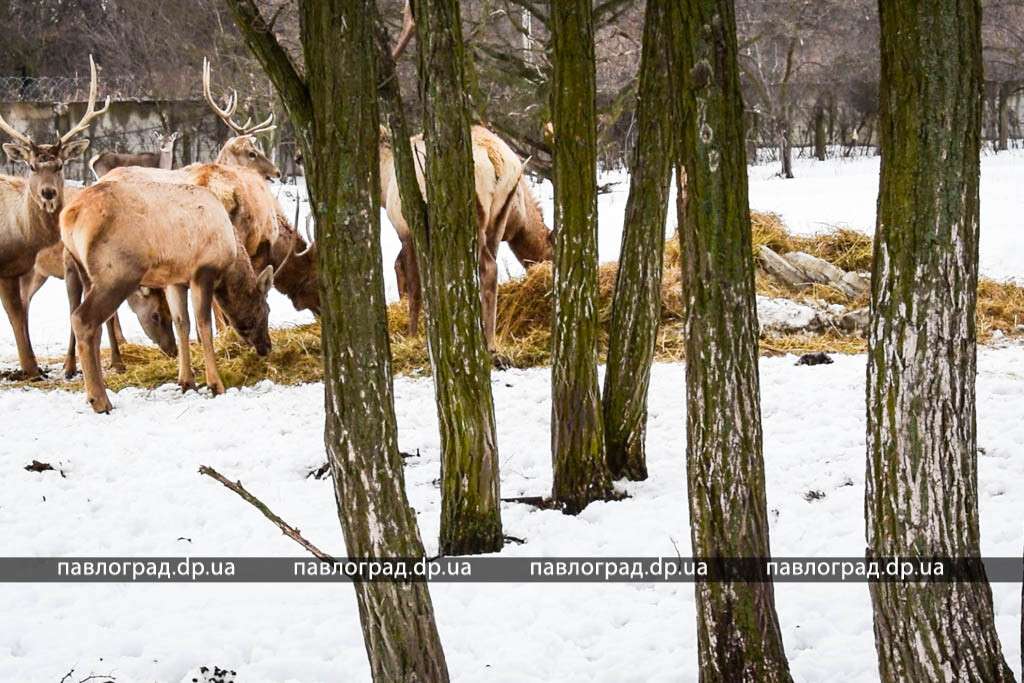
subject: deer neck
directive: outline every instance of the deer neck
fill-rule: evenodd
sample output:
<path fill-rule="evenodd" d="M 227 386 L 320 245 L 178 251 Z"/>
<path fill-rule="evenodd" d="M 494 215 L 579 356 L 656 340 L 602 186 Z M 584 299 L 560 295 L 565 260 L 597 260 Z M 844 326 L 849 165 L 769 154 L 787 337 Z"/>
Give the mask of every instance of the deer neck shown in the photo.
<path fill-rule="evenodd" d="M 167 149 L 161 149 L 159 155 L 159 168 L 168 170 L 173 168 L 173 144 Z"/>

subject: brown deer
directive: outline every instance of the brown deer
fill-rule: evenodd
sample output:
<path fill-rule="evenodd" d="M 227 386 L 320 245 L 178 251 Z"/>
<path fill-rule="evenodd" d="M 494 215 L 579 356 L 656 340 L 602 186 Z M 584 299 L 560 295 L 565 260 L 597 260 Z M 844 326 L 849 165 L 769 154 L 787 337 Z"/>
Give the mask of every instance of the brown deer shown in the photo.
<path fill-rule="evenodd" d="M 127 303 L 138 318 L 144 332 L 167 355 L 173 357 L 178 354 L 170 312 L 165 296 L 160 289 L 141 288 L 128 296 Z M 64 252 L 63 243 L 58 242 L 38 252 L 33 271 L 21 277 L 21 296 L 24 308 L 27 314 L 31 300 L 49 277 L 65 279 Z M 117 313 L 105 322 L 111 349 L 111 369 L 117 372 L 125 372 L 125 367 L 120 352 L 120 344 L 125 340 L 119 328 Z M 63 368 L 65 378 L 71 379 L 75 374 L 77 369 L 75 338 L 72 330 Z M 74 306 L 81 298 L 81 285 L 75 277 L 75 282 L 69 283 L 69 300 Z M 66 188 L 66 199 L 70 202 L 78 192 L 71 193 L 72 188 Z"/>
<path fill-rule="evenodd" d="M 204 356 L 205 381 L 215 395 L 225 391 L 216 367 L 210 306 L 216 299 L 233 328 L 263 357 L 271 351 L 266 295 L 273 282 L 273 265 L 257 275 L 222 204 L 209 190 L 193 185 L 144 182 L 124 180 L 116 182 L 103 181 L 83 190 L 62 212 L 60 220 L 61 239 L 70 258 L 65 259 L 68 267 L 76 270 L 86 286 L 86 296 L 72 314 L 72 326 L 77 340 L 89 402 L 95 411 L 105 413 L 112 409 L 102 376 L 99 353 L 99 327 L 139 286 L 165 288 L 178 337 L 179 383 L 183 390 L 196 387 L 189 354 L 189 322 L 186 292 L 189 288 Z"/>
<path fill-rule="evenodd" d="M 110 103 L 109 96 L 101 110 L 95 108 L 98 83 L 96 68 L 90 55 L 90 88 L 86 110 L 79 122 L 53 144 L 38 144 L 12 127 L 0 116 L 0 129 L 15 141 L 2 145 L 9 161 L 26 163 L 29 174 L 23 178 L 0 175 L 0 296 L 14 331 L 21 371 L 27 379 L 42 375 L 31 346 L 27 313 L 21 297 L 20 284 L 21 277 L 33 270 L 38 252 L 59 240 L 58 215 L 64 204 L 64 184 L 63 169 L 66 162 L 83 154 L 91 142 L 87 139 L 74 139 L 87 129 L 91 121 L 106 112 Z"/>
<path fill-rule="evenodd" d="M 118 153 L 107 151 L 94 155 L 89 162 L 89 167 L 94 176 L 98 180 L 112 169 L 125 166 L 147 167 L 169 169 L 173 167 L 174 144 L 180 136 L 180 132 L 167 133 L 159 131 L 153 131 L 154 138 L 158 145 L 159 152 L 123 153 Z"/>
<path fill-rule="evenodd" d="M 195 164 L 169 172 L 155 169 L 121 168 L 113 171 L 104 178 L 111 181 L 130 180 L 193 184 L 209 189 L 220 199 L 228 213 L 239 237 L 258 271 L 268 265 L 275 266 L 275 287 L 287 295 L 298 310 L 308 309 L 319 315 L 319 288 L 316 266 L 316 253 L 309 248 L 288 221 L 276 199 L 265 181 L 267 177 L 277 177 L 277 169 L 254 144 L 252 133 L 228 140 L 215 163 Z M 238 124 L 232 120 L 237 94 L 232 92 L 225 107 L 217 107 L 210 90 L 210 64 L 204 61 L 203 91 L 208 103 L 233 131 L 270 130 L 272 116 L 256 127 Z"/>
<path fill-rule="evenodd" d="M 243 124 L 237 123 L 233 118 L 237 105 L 238 97 L 236 91 L 232 90 L 224 107 L 218 106 L 211 93 L 211 66 L 208 59 L 204 58 L 203 71 L 203 88 L 204 96 L 212 110 L 235 135 L 227 140 L 221 149 L 214 163 L 248 168 L 260 174 L 267 179 L 279 178 L 281 174 L 275 164 L 266 156 L 256 135 L 276 129 L 273 112 L 262 122 L 253 125 L 251 117 Z"/>
<path fill-rule="evenodd" d="M 527 267 L 552 258 L 548 229 L 544 224 L 538 206 L 522 176 L 523 163 L 502 139 L 482 126 L 474 126 L 471 131 L 475 186 L 480 266 L 481 295 L 485 336 L 489 349 L 494 352 L 497 300 L 497 250 L 502 241 L 510 242 L 517 257 Z M 410 230 L 401 212 L 401 203 L 389 135 L 383 129 L 380 156 L 381 201 L 402 243 L 402 248 L 394 265 L 400 294 L 408 297 L 410 335 L 417 333 L 421 299 L 419 272 Z M 425 193 L 424 169 L 419 160 L 425 156 L 425 145 L 421 135 L 410 139 L 417 162 L 417 177 L 421 193 Z"/>

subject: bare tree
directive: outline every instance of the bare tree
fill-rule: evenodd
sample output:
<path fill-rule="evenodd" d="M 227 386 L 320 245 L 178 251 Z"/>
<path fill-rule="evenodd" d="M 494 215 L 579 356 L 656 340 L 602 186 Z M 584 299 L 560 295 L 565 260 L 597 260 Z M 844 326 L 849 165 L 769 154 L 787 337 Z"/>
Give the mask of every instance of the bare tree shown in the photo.
<path fill-rule="evenodd" d="M 415 515 L 405 494 L 402 460 L 398 452 L 380 248 L 379 214 L 376 8 L 373 0 L 303 0 L 298 4 L 306 77 L 301 76 L 253 0 L 226 0 L 246 41 L 273 81 L 299 133 L 318 234 L 326 401 L 325 441 L 334 482 L 338 512 L 349 556 L 364 558 L 416 558 L 424 556 Z M 365 581 L 354 583 L 364 637 L 374 681 L 448 681 L 448 675 L 426 584 Z"/>
<path fill-rule="evenodd" d="M 597 372 L 597 346 L 599 327 L 597 312 L 597 245 L 596 120 L 593 18 L 592 0 L 561 0 L 550 5 L 553 52 L 552 106 L 554 133 L 555 242 L 554 253 L 554 310 L 552 352 L 552 449 L 554 472 L 553 498 L 570 514 L 577 514 L 591 502 L 609 497 L 612 488 L 607 468 Z"/>
<path fill-rule="evenodd" d="M 891 0 L 881 3 L 881 166 L 868 342 L 866 524 L 868 558 L 979 558 L 979 540 L 975 383 L 979 213 L 980 135 L 982 103 L 981 9 L 979 0 Z M 1012 681 L 994 626 L 992 597 L 982 566 L 967 582 L 871 582 L 878 666 L 883 680 L 929 680 Z"/>
<path fill-rule="evenodd" d="M 758 369 L 758 323 L 756 314 L 743 121 L 733 0 L 677 0 L 670 23 L 675 29 L 671 43 L 671 79 L 678 84 L 677 129 L 681 131 L 678 167 L 686 170 L 686 194 L 681 186 L 679 215 L 686 325 L 687 473 L 693 553 L 706 558 L 765 558 L 770 556 L 763 460 Z M 772 580 L 765 573 L 752 582 L 699 582 L 696 587 L 699 664 L 701 681 L 791 681 L 775 606 Z"/>

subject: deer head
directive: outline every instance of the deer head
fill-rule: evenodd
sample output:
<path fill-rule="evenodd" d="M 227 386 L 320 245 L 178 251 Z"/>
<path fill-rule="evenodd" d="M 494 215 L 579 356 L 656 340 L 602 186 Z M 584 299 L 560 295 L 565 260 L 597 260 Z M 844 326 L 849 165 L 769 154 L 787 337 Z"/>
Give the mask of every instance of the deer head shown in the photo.
<path fill-rule="evenodd" d="M 90 144 L 88 139 L 73 140 L 88 128 L 91 121 L 108 110 L 110 103 L 109 95 L 100 111 L 95 109 L 98 83 L 97 72 L 92 56 L 90 56 L 90 67 L 91 79 L 87 109 L 81 120 L 53 144 L 37 144 L 26 135 L 15 130 L 0 116 L 0 129 L 15 141 L 3 144 L 4 151 L 11 162 L 22 162 L 28 166 L 28 191 L 32 200 L 44 211 L 50 214 L 58 212 L 62 205 L 64 180 L 63 167 L 66 162 L 83 154 Z"/>
<path fill-rule="evenodd" d="M 224 144 L 217 158 L 217 163 L 244 167 L 252 169 L 268 179 L 279 178 L 281 174 L 276 166 L 266 155 L 256 135 L 276 128 L 273 112 L 261 123 L 253 124 L 250 116 L 244 124 L 239 124 L 232 118 L 237 108 L 238 93 L 233 89 L 224 107 L 218 106 L 211 92 L 211 69 L 209 61 L 204 58 L 203 73 L 203 87 L 204 95 L 210 107 L 235 135 Z"/>
<path fill-rule="evenodd" d="M 181 137 L 181 133 L 176 131 L 171 133 L 167 133 L 159 130 L 154 130 L 152 133 L 154 140 L 158 146 L 159 150 L 164 153 L 172 153 L 175 142 Z"/>

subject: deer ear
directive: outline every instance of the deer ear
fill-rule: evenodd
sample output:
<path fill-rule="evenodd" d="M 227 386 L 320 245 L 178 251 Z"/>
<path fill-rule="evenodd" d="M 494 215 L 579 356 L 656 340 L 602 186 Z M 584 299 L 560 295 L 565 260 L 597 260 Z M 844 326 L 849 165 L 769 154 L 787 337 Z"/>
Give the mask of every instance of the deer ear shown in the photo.
<path fill-rule="evenodd" d="M 2 147 L 7 156 L 8 160 L 12 163 L 22 162 L 28 164 L 30 161 L 32 154 L 31 150 L 26 146 L 16 143 L 4 143 Z"/>
<path fill-rule="evenodd" d="M 61 147 L 60 152 L 61 159 L 65 161 L 75 158 L 83 154 L 90 144 L 90 139 L 79 139 L 66 144 Z"/>
<path fill-rule="evenodd" d="M 260 292 L 265 295 L 273 285 L 274 266 L 268 265 L 261 273 L 257 279 L 257 286 Z"/>

